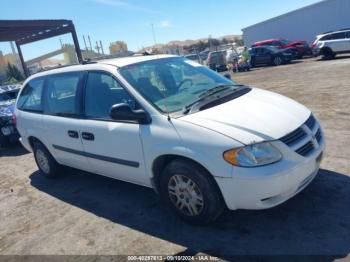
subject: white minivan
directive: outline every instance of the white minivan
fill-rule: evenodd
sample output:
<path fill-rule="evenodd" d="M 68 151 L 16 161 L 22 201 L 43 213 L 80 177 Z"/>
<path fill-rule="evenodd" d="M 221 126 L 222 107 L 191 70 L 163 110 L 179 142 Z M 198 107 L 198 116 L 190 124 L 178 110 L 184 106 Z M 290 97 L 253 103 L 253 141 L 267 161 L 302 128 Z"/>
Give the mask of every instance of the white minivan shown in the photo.
<path fill-rule="evenodd" d="M 174 211 L 187 221 L 205 223 L 215 220 L 226 209 L 263 209 L 275 206 L 287 200 L 305 188 L 317 174 L 324 149 L 324 138 L 320 123 L 306 107 L 286 97 L 267 91 L 238 84 L 195 62 L 181 57 L 166 55 L 155 55 L 113 59 L 56 69 L 36 74 L 26 80 L 18 98 L 15 112 L 23 146 L 34 153 L 35 160 L 41 172 L 48 177 L 60 175 L 60 167 L 67 166 L 153 188 Z"/>

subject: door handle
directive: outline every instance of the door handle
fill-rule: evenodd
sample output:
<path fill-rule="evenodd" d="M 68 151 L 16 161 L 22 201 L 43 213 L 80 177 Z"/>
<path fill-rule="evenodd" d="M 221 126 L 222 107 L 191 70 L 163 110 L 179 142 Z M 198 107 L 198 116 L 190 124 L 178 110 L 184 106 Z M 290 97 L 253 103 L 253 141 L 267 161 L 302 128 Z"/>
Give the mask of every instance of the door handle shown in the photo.
<path fill-rule="evenodd" d="M 70 130 L 66 133 L 68 133 L 69 137 L 74 138 L 78 138 L 79 136 L 78 132 L 73 130 Z"/>
<path fill-rule="evenodd" d="M 82 138 L 85 140 L 90 140 L 90 141 L 94 140 L 94 134 L 87 132 L 82 132 Z"/>

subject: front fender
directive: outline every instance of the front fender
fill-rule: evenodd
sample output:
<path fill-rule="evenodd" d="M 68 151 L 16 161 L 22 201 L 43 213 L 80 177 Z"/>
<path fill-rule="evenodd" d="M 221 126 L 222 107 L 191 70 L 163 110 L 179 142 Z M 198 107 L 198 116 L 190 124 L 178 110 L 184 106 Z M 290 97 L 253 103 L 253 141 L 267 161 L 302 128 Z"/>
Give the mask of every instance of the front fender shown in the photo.
<path fill-rule="evenodd" d="M 236 141 L 215 131 L 190 123 L 177 119 L 166 120 L 162 118 L 153 118 L 152 124 L 141 128 L 141 135 L 143 146 L 146 170 L 147 175 L 151 178 L 153 177 L 153 163 L 159 156 L 174 155 L 190 159 L 205 167 L 213 176 L 224 177 L 232 177 L 232 166 L 223 159 L 223 152 L 229 149 L 240 146 Z"/>

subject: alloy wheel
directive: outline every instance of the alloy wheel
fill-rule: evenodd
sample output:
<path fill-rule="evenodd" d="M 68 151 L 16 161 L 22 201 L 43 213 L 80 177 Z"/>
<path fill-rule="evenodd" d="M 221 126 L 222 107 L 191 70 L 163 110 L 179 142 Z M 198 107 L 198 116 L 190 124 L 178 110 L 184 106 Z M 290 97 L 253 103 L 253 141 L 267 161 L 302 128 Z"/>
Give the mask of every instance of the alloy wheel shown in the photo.
<path fill-rule="evenodd" d="M 278 66 L 279 65 L 283 62 L 282 61 L 280 57 L 275 57 L 274 62 L 274 64 Z"/>
<path fill-rule="evenodd" d="M 204 206 L 204 202 L 202 193 L 198 186 L 195 182 L 185 175 L 175 174 L 170 179 L 168 183 L 168 193 L 171 201 L 178 210 L 182 213 L 188 216 L 195 216 L 199 215 L 202 211 Z"/>
<path fill-rule="evenodd" d="M 37 149 L 36 152 L 36 159 L 39 167 L 44 173 L 48 174 L 50 171 L 49 161 L 46 155 L 41 149 Z"/>

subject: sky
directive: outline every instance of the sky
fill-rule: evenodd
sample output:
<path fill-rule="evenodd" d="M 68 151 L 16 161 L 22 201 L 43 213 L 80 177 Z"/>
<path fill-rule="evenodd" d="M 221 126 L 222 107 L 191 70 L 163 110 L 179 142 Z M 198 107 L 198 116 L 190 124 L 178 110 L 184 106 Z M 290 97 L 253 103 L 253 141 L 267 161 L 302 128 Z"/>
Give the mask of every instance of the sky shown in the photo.
<path fill-rule="evenodd" d="M 137 50 L 154 44 L 154 39 L 152 33 L 152 23 L 154 27 L 156 43 L 165 43 L 172 40 L 179 40 L 205 38 L 209 36 L 216 37 L 232 34 L 242 34 L 241 29 L 248 26 L 319 1 L 320 0 L 291 0 L 287 1 L 279 0 L 142 0 L 16 0 L 0 0 L 0 19 L 66 19 L 73 20 L 79 39 L 80 47 L 84 49 L 83 35 L 90 35 L 93 43 L 102 40 L 105 52 L 108 52 L 109 43 L 119 40 L 125 41 L 128 45 L 129 50 Z M 60 45 L 59 38 L 64 43 L 73 43 L 69 34 L 51 39 L 28 44 L 23 46 L 24 59 L 27 60 L 58 49 Z M 0 43 L 0 50 L 7 54 L 11 50 L 9 43 Z"/>

